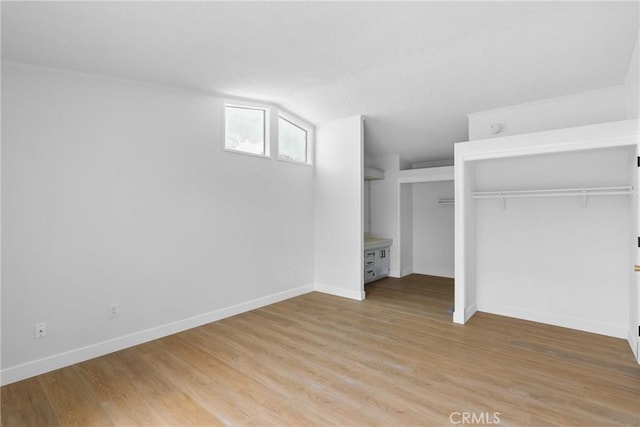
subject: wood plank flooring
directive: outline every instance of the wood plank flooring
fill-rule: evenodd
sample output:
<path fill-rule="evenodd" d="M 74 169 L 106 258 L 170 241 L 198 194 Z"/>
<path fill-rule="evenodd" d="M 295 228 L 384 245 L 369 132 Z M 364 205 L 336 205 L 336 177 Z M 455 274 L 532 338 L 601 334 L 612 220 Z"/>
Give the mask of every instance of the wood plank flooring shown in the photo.
<path fill-rule="evenodd" d="M 312 293 L 1 388 L 2 426 L 156 426 L 271 425 L 275 426 L 444 425 L 460 424 L 466 415 L 468 423 L 519 426 L 640 426 L 640 367 L 633 359 L 627 341 L 478 312 L 465 326 L 453 324 L 447 311 L 453 304 L 453 281 L 429 276 L 412 275 L 402 279 L 385 279 L 366 286 L 367 300 L 358 302 L 318 293 Z"/>

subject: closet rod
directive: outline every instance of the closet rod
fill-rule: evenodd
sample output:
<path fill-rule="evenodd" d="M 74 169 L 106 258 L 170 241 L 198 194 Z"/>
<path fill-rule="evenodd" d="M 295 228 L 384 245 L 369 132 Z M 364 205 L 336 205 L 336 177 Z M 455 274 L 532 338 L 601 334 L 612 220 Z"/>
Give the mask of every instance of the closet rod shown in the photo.
<path fill-rule="evenodd" d="M 607 187 L 585 188 L 552 189 L 530 190 L 514 190 L 498 191 L 476 192 L 472 193 L 471 197 L 475 199 L 486 199 L 495 198 L 499 199 L 510 198 L 541 197 L 586 196 L 615 195 L 627 195 L 633 193 L 633 187 L 628 186 L 622 187 Z"/>
<path fill-rule="evenodd" d="M 497 199 L 501 200 L 502 208 L 506 208 L 505 200 L 509 198 L 519 198 L 562 197 L 575 196 L 582 197 L 582 202 L 583 208 L 587 208 L 587 199 L 591 196 L 597 196 L 628 195 L 633 194 L 633 187 L 628 186 L 622 187 L 608 187 L 586 188 L 553 189 L 539 190 L 509 190 L 505 191 L 475 192 L 470 196 L 474 199 Z"/>

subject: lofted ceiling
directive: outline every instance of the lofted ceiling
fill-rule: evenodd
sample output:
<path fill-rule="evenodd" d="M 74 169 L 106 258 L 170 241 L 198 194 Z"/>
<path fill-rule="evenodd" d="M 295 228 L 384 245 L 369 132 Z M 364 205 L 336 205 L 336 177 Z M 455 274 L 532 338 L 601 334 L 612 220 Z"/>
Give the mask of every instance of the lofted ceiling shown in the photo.
<path fill-rule="evenodd" d="M 638 2 L 269 2 L 2 2 L 2 59 L 12 61 L 171 85 L 274 102 L 316 124 L 358 113 L 366 115 L 365 148 L 368 155 L 396 153 L 409 162 L 448 159 L 453 157 L 453 142 L 467 140 L 467 114 L 488 109 L 623 84 L 639 31 Z"/>

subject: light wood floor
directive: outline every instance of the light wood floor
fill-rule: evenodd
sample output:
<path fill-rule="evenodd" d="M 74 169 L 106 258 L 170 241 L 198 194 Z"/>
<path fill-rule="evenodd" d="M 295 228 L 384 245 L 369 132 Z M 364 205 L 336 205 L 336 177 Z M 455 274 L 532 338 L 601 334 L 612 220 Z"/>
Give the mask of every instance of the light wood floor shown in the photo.
<path fill-rule="evenodd" d="M 61 425 L 97 426 L 170 425 L 289 425 L 346 426 L 369 425 L 451 425 L 451 421 L 460 422 L 465 411 L 495 424 L 494 412 L 504 426 L 640 426 L 640 366 L 635 363 L 626 341 L 492 315 L 477 313 L 466 326 L 454 325 L 447 311 L 453 304 L 452 280 L 415 275 L 403 279 L 386 279 L 367 286 L 367 300 L 360 302 L 313 293 L 40 376 L 2 387 L 2 426 L 38 426 Z"/>

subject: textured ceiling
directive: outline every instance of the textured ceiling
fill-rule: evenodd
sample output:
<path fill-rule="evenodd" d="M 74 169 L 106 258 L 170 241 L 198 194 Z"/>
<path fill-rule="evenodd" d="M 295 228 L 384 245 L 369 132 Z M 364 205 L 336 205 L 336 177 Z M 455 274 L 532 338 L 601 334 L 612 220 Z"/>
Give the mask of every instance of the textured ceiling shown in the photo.
<path fill-rule="evenodd" d="M 468 139 L 466 114 L 486 109 L 615 85 L 624 83 L 639 25 L 638 2 L 223 2 L 2 2 L 2 59 L 179 86 L 275 102 L 316 124 L 360 112 L 367 117 L 365 143 L 368 154 L 395 153 L 412 162 L 453 157 L 452 142 Z"/>

